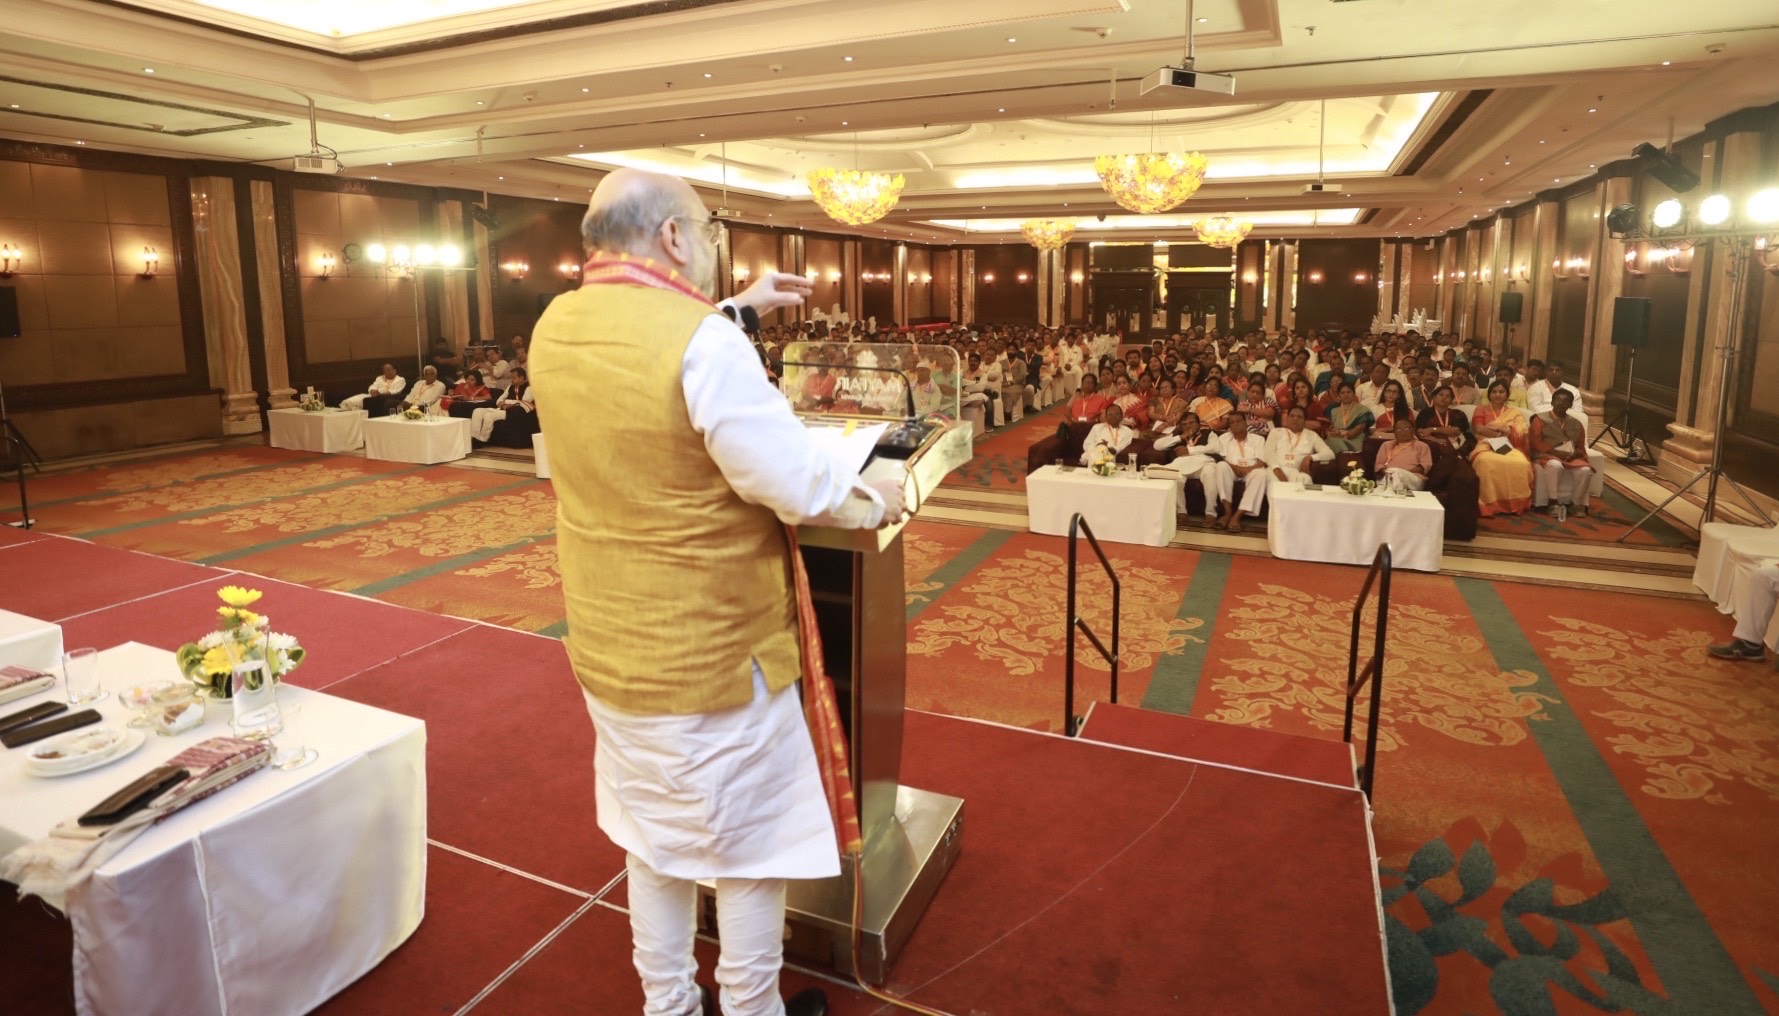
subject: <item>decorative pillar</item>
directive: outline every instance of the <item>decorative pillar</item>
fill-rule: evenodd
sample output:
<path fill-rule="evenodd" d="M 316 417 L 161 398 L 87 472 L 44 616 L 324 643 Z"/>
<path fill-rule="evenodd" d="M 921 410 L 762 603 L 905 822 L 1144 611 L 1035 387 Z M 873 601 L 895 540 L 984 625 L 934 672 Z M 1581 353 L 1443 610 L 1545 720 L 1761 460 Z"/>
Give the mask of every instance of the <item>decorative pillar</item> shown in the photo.
<path fill-rule="evenodd" d="M 840 293 L 843 309 L 853 320 L 862 320 L 862 309 L 860 245 L 856 239 L 846 239 L 841 241 L 840 248 L 842 278 L 840 284 Z"/>
<path fill-rule="evenodd" d="M 1279 245 L 1277 266 L 1274 280 L 1278 297 L 1278 329 L 1291 329 L 1295 327 L 1296 288 L 1297 282 L 1296 243 L 1284 242 Z"/>
<path fill-rule="evenodd" d="M 487 227 L 472 218 L 471 234 L 473 247 L 472 254 L 475 269 L 472 275 L 477 294 L 478 326 L 479 334 L 492 341 L 506 343 L 511 336 L 495 335 L 494 324 L 495 285 L 500 271 Z"/>
<path fill-rule="evenodd" d="M 469 288 L 472 283 L 469 271 L 451 270 L 440 272 L 440 284 L 443 297 L 442 303 L 441 328 L 455 348 L 461 349 L 478 336 L 469 315 Z M 440 237 L 446 242 L 457 243 L 463 234 L 464 202 L 449 200 L 439 202 L 438 230 Z M 493 337 L 491 331 L 480 335 L 500 342 L 502 337 Z"/>
<path fill-rule="evenodd" d="M 252 383 L 243 295 L 244 288 L 236 223 L 233 179 L 221 177 L 192 177 L 191 188 L 195 245 L 211 384 L 222 391 L 222 430 L 229 435 L 256 433 L 263 430 L 257 395 Z"/>
<path fill-rule="evenodd" d="M 957 302 L 957 312 L 956 319 L 958 324 L 967 326 L 973 323 L 975 318 L 975 290 L 976 274 L 974 249 L 966 248 L 958 252 L 957 267 L 957 280 L 954 290 Z"/>
<path fill-rule="evenodd" d="M 271 181 L 253 180 L 250 184 L 251 204 L 261 319 L 261 331 L 267 374 L 269 409 L 290 408 L 296 406 L 295 393 L 289 382 L 289 368 L 281 282 L 282 263 L 279 255 L 273 187 Z"/>
<path fill-rule="evenodd" d="M 779 234 L 779 263 L 781 271 L 808 277 L 808 273 L 804 237 L 801 233 L 787 232 Z M 779 311 L 783 316 L 783 323 L 799 324 L 808 319 L 809 309 L 805 304 L 799 304 Z"/>
<path fill-rule="evenodd" d="M 1534 210 L 1534 245 L 1528 268 L 1530 291 L 1529 295 L 1530 327 L 1527 337 L 1527 356 L 1546 357 L 1550 348 L 1554 295 L 1554 269 L 1550 261 L 1557 256 L 1556 236 L 1557 222 L 1561 214 L 1561 205 L 1554 200 L 1540 198 Z"/>
<path fill-rule="evenodd" d="M 893 249 L 892 288 L 892 319 L 898 325 L 904 326 L 908 324 L 907 306 L 908 284 L 908 249 L 906 243 L 898 242 Z"/>

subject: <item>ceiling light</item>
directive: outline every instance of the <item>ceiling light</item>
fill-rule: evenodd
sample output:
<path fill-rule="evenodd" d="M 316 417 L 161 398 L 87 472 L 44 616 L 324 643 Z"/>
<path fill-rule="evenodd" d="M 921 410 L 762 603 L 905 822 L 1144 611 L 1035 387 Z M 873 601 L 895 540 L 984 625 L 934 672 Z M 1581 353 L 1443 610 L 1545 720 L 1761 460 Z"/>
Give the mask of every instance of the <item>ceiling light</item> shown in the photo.
<path fill-rule="evenodd" d="M 76 140 L 75 145 L 83 146 L 87 143 L 83 140 Z"/>
<path fill-rule="evenodd" d="M 1094 168 L 1108 194 L 1123 208 L 1141 214 L 1155 214 L 1175 208 L 1190 198 L 1202 184 L 1208 162 L 1202 154 L 1177 152 L 1097 156 Z"/>
<path fill-rule="evenodd" d="M 1031 220 L 1021 224 L 1020 230 L 1030 244 L 1041 251 L 1053 251 L 1064 247 L 1075 232 L 1075 224 L 1059 220 Z"/>
<path fill-rule="evenodd" d="M 1698 215 L 1700 222 L 1709 226 L 1721 225 L 1729 219 L 1731 212 L 1731 202 L 1727 196 L 1720 194 L 1714 194 L 1704 199 L 1699 206 Z"/>
<path fill-rule="evenodd" d="M 144 74 L 151 74 L 151 75 L 155 73 L 155 69 L 151 67 L 145 67 L 142 69 Z"/>
<path fill-rule="evenodd" d="M 698 136 L 701 138 L 707 137 L 705 133 L 701 133 Z"/>
<path fill-rule="evenodd" d="M 1597 113 L 1597 107 L 1591 107 L 1586 110 L 1589 114 Z"/>
<path fill-rule="evenodd" d="M 1196 20 L 1197 23 L 1202 24 L 1209 22 L 1207 17 L 1199 17 Z"/>
<path fill-rule="evenodd" d="M 1011 44 L 1017 42 L 1017 37 L 1008 37 L 1006 40 L 1007 43 Z"/>
<path fill-rule="evenodd" d="M 850 55 L 842 57 L 845 62 L 853 62 L 854 58 Z"/>
<path fill-rule="evenodd" d="M 997 112 L 1001 113 L 1005 113 L 1006 109 L 1003 107 L 997 108 Z"/>
<path fill-rule="evenodd" d="M 846 126 L 849 125 L 849 121 L 842 120 L 841 123 L 842 126 Z"/>
<path fill-rule="evenodd" d="M 590 93 L 590 87 L 583 87 L 579 90 L 583 93 Z M 706 75 L 707 77 L 710 75 Z"/>
<path fill-rule="evenodd" d="M 1537 142 L 1540 144 L 1545 144 L 1547 140 L 1543 139 L 1541 139 Z"/>
<path fill-rule="evenodd" d="M 1661 62 L 1661 66 L 1670 66 L 1672 61 L 1665 60 Z"/>
<path fill-rule="evenodd" d="M 10 108 L 16 109 L 20 108 L 20 104 L 14 103 L 10 104 Z"/>
<path fill-rule="evenodd" d="M 1252 223 L 1245 220 L 1239 220 L 1230 215 L 1220 214 L 1193 222 L 1193 227 L 1201 241 L 1215 248 L 1230 249 L 1240 244 L 1247 236 L 1252 228 Z"/>
<path fill-rule="evenodd" d="M 498 176 L 497 179 L 501 181 L 504 181 L 505 177 L 503 176 Z"/>
<path fill-rule="evenodd" d="M 806 178 L 814 201 L 831 218 L 848 225 L 863 225 L 880 219 L 894 207 L 906 182 L 903 176 L 824 167 L 810 171 Z"/>
<path fill-rule="evenodd" d="M 1652 213 L 1651 221 L 1657 228 L 1668 229 L 1678 224 L 1683 214 L 1683 206 L 1679 200 L 1670 198 L 1658 204 Z"/>
<path fill-rule="evenodd" d="M 705 72 L 703 75 L 704 78 L 709 79 L 713 77 L 713 74 L 709 72 Z"/>
<path fill-rule="evenodd" d="M 484 101 L 478 100 L 475 103 L 476 106 L 481 106 L 485 105 Z"/>
<path fill-rule="evenodd" d="M 391 118 L 393 114 L 386 112 L 382 114 L 383 118 Z"/>
<path fill-rule="evenodd" d="M 1751 222 L 1758 224 L 1770 224 L 1779 221 L 1779 188 L 1766 188 L 1752 195 L 1747 202 L 1746 215 Z"/>

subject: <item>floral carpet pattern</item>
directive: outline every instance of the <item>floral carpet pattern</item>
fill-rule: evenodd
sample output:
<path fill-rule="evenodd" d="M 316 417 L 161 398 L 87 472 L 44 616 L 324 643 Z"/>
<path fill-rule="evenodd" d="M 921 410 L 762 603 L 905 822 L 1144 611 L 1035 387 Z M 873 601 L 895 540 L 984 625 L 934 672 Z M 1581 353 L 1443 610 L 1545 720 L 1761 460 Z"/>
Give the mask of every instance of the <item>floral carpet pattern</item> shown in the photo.
<path fill-rule="evenodd" d="M 1773 830 L 1779 829 L 1779 676 L 1769 666 L 1710 660 L 1702 650 L 1730 628 L 1707 602 L 1402 572 L 1394 577 L 1373 822 L 1391 976 L 1398 1013 L 1532 1015 L 1615 1012 L 1681 1016 L 1779 1012 L 1779 885 L 1770 874 Z M 95 541 L 552 635 L 563 634 L 553 495 L 547 481 L 486 470 L 399 465 L 242 446 L 44 477 L 33 485 L 39 527 Z M 1351 606 L 1364 573 L 1357 569 L 1113 543 L 1122 592 L 1120 700 L 1237 725 L 1331 739 L 1341 731 Z M 1054 537 L 917 521 L 904 532 L 909 707 L 1053 731 L 1062 723 L 1065 541 Z M 1109 694 L 1107 666 L 1082 638 L 1077 647 L 1078 709 Z M 1096 566 L 1084 567 L 1080 613 L 1109 640 L 1109 585 Z M 1017 456 L 1050 424 L 1041 416 L 980 442 L 979 454 Z M 999 486 L 998 465 L 947 482 Z"/>

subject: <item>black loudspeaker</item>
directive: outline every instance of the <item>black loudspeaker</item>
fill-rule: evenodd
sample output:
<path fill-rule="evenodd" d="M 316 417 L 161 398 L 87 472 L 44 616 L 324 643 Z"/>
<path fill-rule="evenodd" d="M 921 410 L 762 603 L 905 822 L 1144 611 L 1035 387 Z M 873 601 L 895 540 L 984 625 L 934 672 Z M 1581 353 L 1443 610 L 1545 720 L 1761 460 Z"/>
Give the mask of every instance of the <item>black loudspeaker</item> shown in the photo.
<path fill-rule="evenodd" d="M 1617 297 L 1615 301 L 1611 337 L 1611 343 L 1615 346 L 1642 348 L 1648 344 L 1651 315 L 1651 300 L 1647 298 Z"/>
<path fill-rule="evenodd" d="M 0 287 L 0 338 L 20 338 L 22 331 L 16 287 Z"/>
<path fill-rule="evenodd" d="M 1499 321 L 1503 323 L 1520 323 L 1522 315 L 1523 303 L 1523 294 L 1518 292 L 1503 292 L 1501 298 Z"/>

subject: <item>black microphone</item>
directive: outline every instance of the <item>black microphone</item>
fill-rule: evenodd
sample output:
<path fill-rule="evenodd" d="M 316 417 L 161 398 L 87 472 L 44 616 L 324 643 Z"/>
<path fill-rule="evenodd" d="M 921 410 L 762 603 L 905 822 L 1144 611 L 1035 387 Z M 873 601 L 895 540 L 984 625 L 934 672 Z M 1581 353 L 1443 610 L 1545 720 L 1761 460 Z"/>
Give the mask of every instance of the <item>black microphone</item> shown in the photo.
<path fill-rule="evenodd" d="M 732 304 L 719 307 L 722 313 L 735 323 L 749 336 L 756 336 L 760 330 L 760 320 L 758 312 L 750 306 L 737 307 Z"/>

